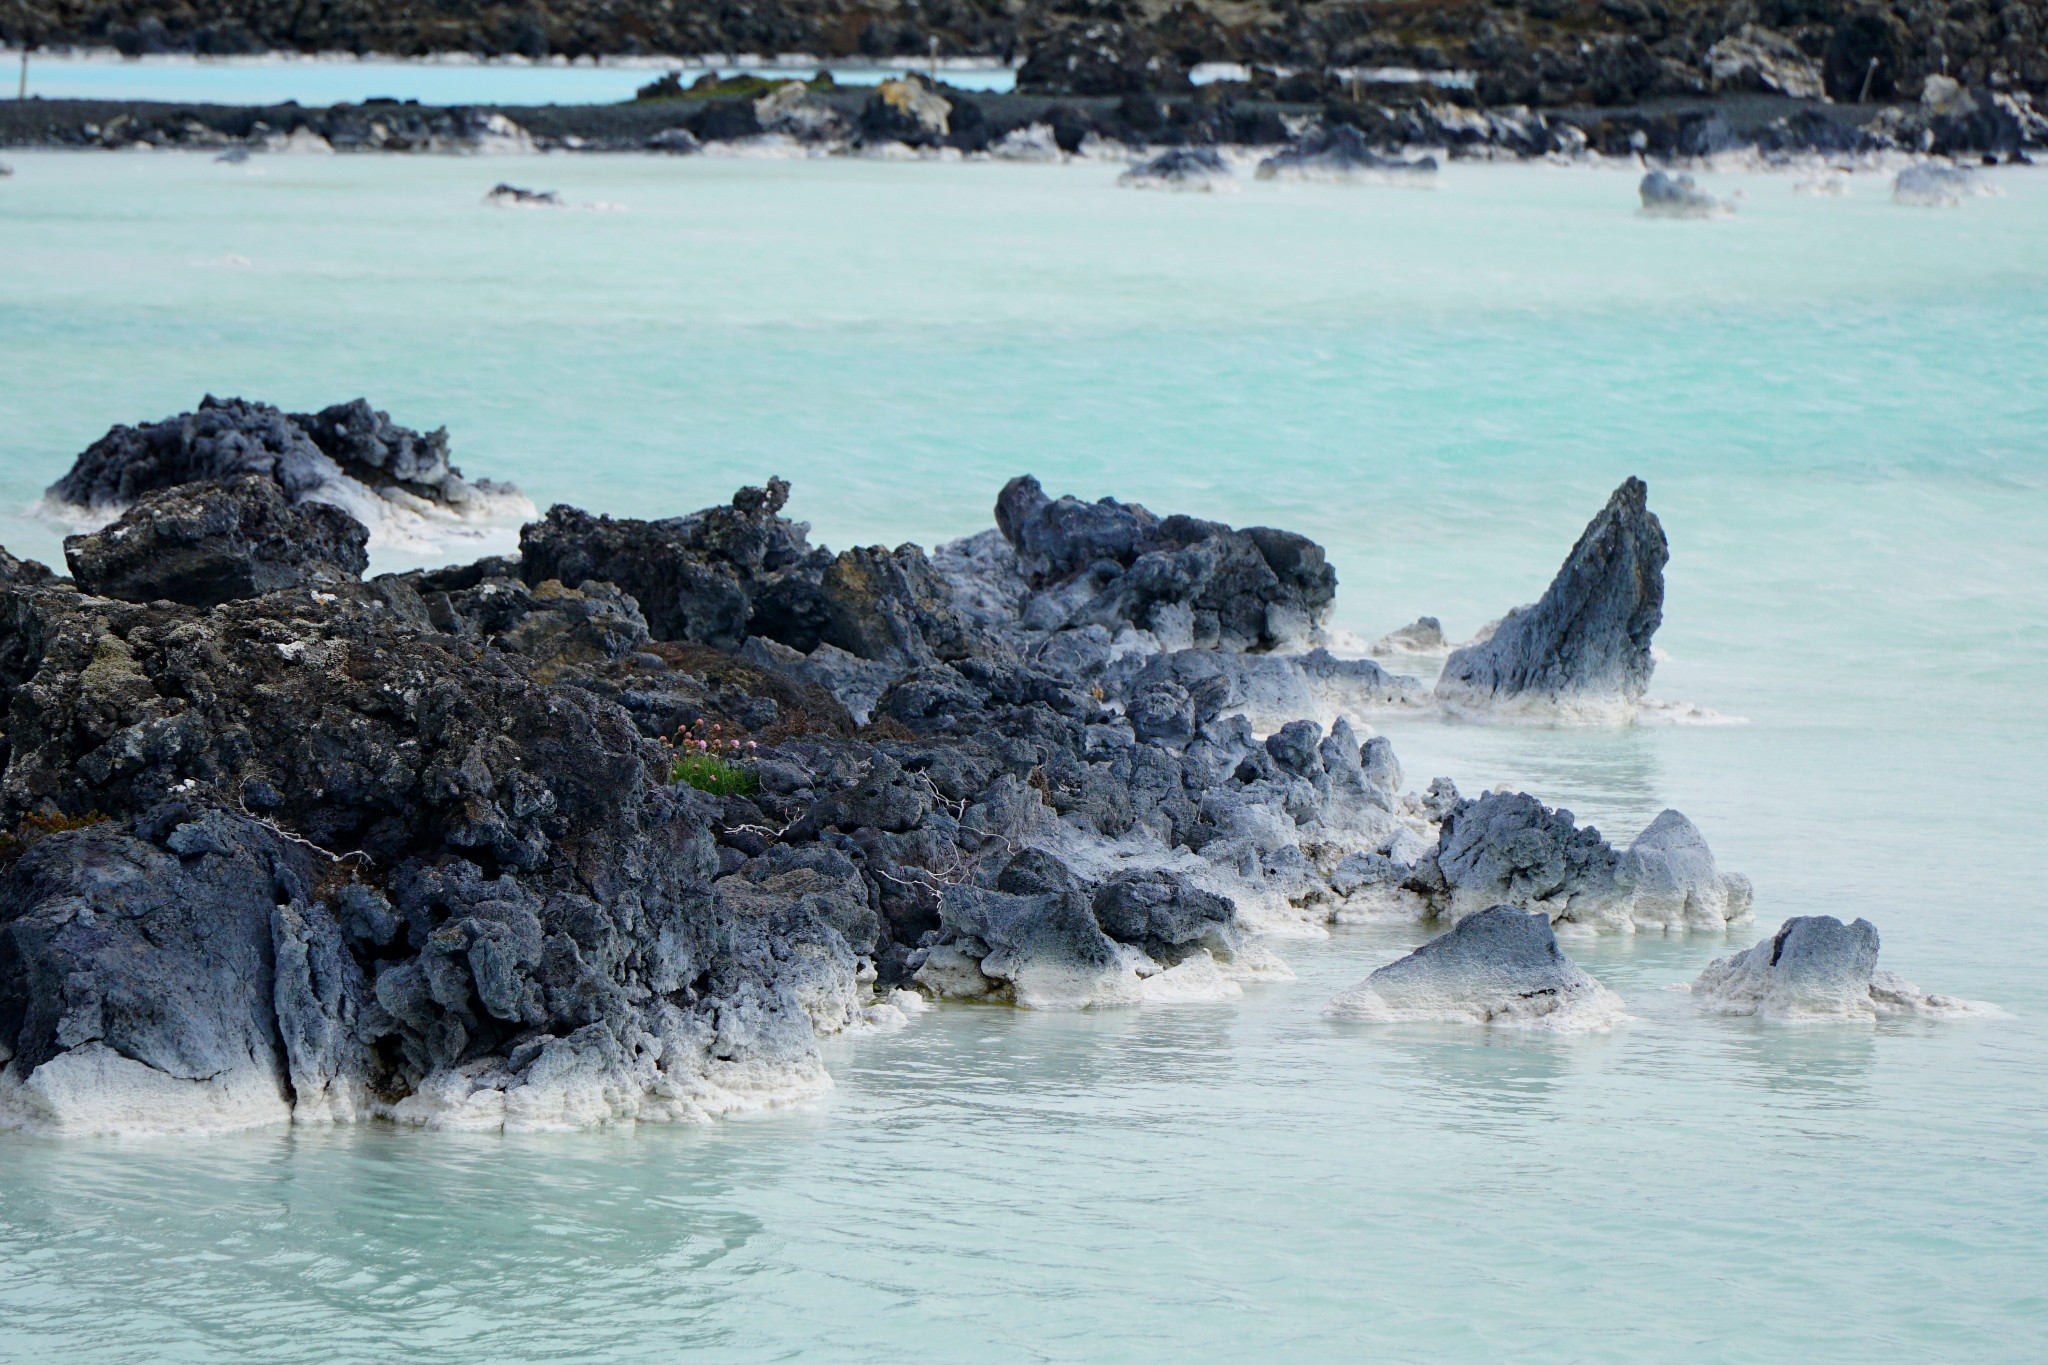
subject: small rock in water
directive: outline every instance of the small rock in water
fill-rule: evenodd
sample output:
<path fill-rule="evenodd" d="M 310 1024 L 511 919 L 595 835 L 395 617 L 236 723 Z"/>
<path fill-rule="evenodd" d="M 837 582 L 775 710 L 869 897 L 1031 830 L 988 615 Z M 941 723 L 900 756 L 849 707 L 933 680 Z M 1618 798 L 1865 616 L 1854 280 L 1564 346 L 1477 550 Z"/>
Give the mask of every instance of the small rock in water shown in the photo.
<path fill-rule="evenodd" d="M 1788 919 L 1773 936 L 1740 953 L 1712 961 L 1691 986 L 1702 1006 L 1719 1013 L 1754 1016 L 1784 1022 L 1908 1016 L 1945 1017 L 1993 1012 L 1986 1005 L 1924 992 L 1894 973 L 1877 967 L 1881 939 L 1875 925 L 1860 917 L 1847 925 L 1832 916 L 1805 916 Z"/>
<path fill-rule="evenodd" d="M 1961 200 L 1984 192 L 1981 182 L 1974 172 L 1966 168 L 1930 164 L 1911 167 L 1899 172 L 1894 181 L 1893 202 L 1903 205 L 1929 207 L 1952 207 L 1960 204 Z"/>
<path fill-rule="evenodd" d="M 1173 149 L 1129 169 L 1119 176 L 1117 184 L 1132 188 L 1206 192 L 1229 191 L 1237 188 L 1234 174 L 1214 148 L 1195 147 Z"/>
<path fill-rule="evenodd" d="M 214 158 L 217 163 L 232 164 L 241 164 L 247 162 L 250 158 L 251 152 L 249 147 L 245 145 L 237 145 L 229 148 Z"/>
<path fill-rule="evenodd" d="M 1621 1000 L 1561 952 L 1547 918 L 1500 904 L 1462 920 L 1456 927 L 1332 999 L 1325 1016 L 1371 1022 L 1467 1022 L 1500 1026 L 1575 1031 L 1609 1027 L 1627 1017 Z"/>
<path fill-rule="evenodd" d="M 1654 216 L 1682 218 L 1701 218 L 1725 216 L 1732 211 L 1732 206 L 1698 187 L 1690 175 L 1682 174 L 1674 176 L 1662 171 L 1650 171 L 1638 185 L 1643 214 Z"/>
<path fill-rule="evenodd" d="M 1610 932 L 1720 930 L 1751 915 L 1752 889 L 1746 876 L 1721 872 L 1699 830 L 1677 810 L 1666 810 L 1624 850 L 1617 850 L 1590 825 L 1578 827 L 1570 810 L 1549 808 L 1527 793 L 1492 792 L 1466 802 L 1446 783 L 1437 845 L 1412 869 L 1407 882 L 1437 917 L 1455 921 L 1493 904 L 1508 903 L 1584 929 Z"/>
<path fill-rule="evenodd" d="M 537 191 L 501 182 L 486 194 L 484 202 L 499 206 L 544 207 L 562 207 L 562 202 L 557 191 Z"/>
<path fill-rule="evenodd" d="M 1448 647 L 1439 619 L 1432 616 L 1422 616 L 1412 623 L 1382 636 L 1371 645 L 1369 652 L 1376 656 L 1384 656 L 1404 654 L 1426 656 L 1447 653 Z"/>
<path fill-rule="evenodd" d="M 656 133 L 648 137 L 643 145 L 649 151 L 678 155 L 696 154 L 702 151 L 702 142 L 686 128 L 669 128 Z"/>
<path fill-rule="evenodd" d="M 1383 155 L 1370 147 L 1358 128 L 1342 125 L 1314 133 L 1258 164 L 1256 179 L 1267 180 L 1432 185 L 1439 167 L 1433 156 L 1411 160 Z"/>

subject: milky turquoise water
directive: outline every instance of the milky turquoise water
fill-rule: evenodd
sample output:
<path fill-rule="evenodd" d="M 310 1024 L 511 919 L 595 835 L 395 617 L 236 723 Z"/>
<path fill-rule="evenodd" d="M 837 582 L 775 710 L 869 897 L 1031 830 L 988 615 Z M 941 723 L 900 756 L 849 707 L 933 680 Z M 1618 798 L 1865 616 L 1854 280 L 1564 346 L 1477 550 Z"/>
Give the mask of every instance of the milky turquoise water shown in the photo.
<path fill-rule="evenodd" d="M 384 98 L 439 104 L 543 105 L 612 103 L 632 99 L 636 91 L 675 64 L 647 58 L 605 62 L 427 61 L 380 58 L 198 58 L 178 56 L 127 58 L 101 54 L 71 56 L 35 53 L 28 64 L 28 95 L 45 99 L 104 99 L 272 105 L 294 100 L 309 107 Z M 707 67 L 698 62 L 684 69 L 686 83 L 711 69 L 725 76 L 743 72 L 804 78 L 823 68 L 843 83 L 874 84 L 911 70 L 928 71 L 928 64 L 879 65 L 828 63 Z M 991 66 L 940 68 L 945 83 L 971 90 L 1009 90 L 1015 85 L 1013 68 Z M 20 87 L 20 54 L 0 51 L 0 93 L 12 97 Z"/>
<path fill-rule="evenodd" d="M 1788 178 L 1717 178 L 1748 198 L 1721 223 L 1642 221 L 1628 174 L 1455 166 L 1437 192 L 1256 187 L 1218 198 L 1116 191 L 1111 168 L 621 159 L 269 159 L 240 170 L 181 155 L 18 155 L 0 190 L 0 543 L 52 558 L 58 531 L 17 514 L 108 423 L 179 411 L 210 389 L 304 407 L 366 392 L 404 422 L 447 425 L 465 469 L 613 513 L 679 513 L 779 472 L 826 543 L 939 539 L 982 528 L 1001 480 L 1028 468 L 1056 488 L 1313 533 L 1332 550 L 1342 626 L 1369 636 L 1431 611 L 1456 635 L 1535 595 L 1613 484 L 1640 473 L 1674 542 L 1657 693 L 1748 719 L 1747 725 L 1588 731 L 1389 723 L 1410 778 L 1524 786 L 1624 836 L 1675 804 L 1757 885 L 1758 925 L 1721 937 L 1570 943 L 1638 1018 L 1607 1037 L 1563 1039 L 1325 1023 L 1322 1003 L 1414 939 L 1390 929 L 1280 946 L 1300 976 L 1225 1005 L 1067 1016 L 948 1006 L 897 1035 L 829 1043 L 837 1090 L 818 1106 L 695 1130 L 485 1139 L 375 1130 L 157 1142 L 0 1141 L 0 1356 L 120 1359 L 764 1359 L 2036 1360 L 2048 1353 L 2048 896 L 2042 891 L 2048 556 L 2048 177 L 2001 176 L 2002 195 L 1943 212 L 1895 208 L 1872 178 L 1841 200 L 1796 197 Z M 1673 985 L 1794 913 L 1867 914 L 1884 932 L 1884 962 L 1926 988 L 1999 1003 L 2010 1019 L 1789 1029 L 1700 1017 Z M 491 211 L 479 196 L 501 178 L 623 211 Z"/>

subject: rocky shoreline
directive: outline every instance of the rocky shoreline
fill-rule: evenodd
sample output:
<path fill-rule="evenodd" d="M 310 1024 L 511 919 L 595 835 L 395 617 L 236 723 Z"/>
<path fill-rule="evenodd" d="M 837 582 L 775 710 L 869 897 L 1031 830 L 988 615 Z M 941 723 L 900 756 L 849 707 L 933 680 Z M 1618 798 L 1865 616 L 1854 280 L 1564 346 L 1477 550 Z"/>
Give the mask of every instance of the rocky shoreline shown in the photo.
<path fill-rule="evenodd" d="M 495 153 L 576 152 L 716 153 L 1037 160 L 1087 157 L 1128 162 L 1178 148 L 1221 148 L 1256 157 L 1294 158 L 1307 171 L 1338 137 L 1374 156 L 1467 159 L 1647 158 L 1667 163 L 1734 157 L 1768 162 L 1820 157 L 1836 162 L 1929 156 L 1991 162 L 2028 162 L 2048 145 L 2048 120 L 2023 91 L 1972 89 L 1938 77 L 1912 103 L 1832 103 L 1771 92 L 1722 92 L 1660 98 L 1623 105 L 1548 107 L 1480 103 L 1471 93 L 1411 87 L 1312 98 L 1237 81 L 1164 96 L 1139 90 L 1116 97 L 975 92 L 911 77 L 870 87 L 739 79 L 614 106 L 437 106 L 392 102 L 314 108 L 78 100 L 0 101 L 0 147 L 182 149 L 232 156 L 274 152 Z"/>
<path fill-rule="evenodd" d="M 443 434 L 408 431 L 360 400 L 311 415 L 211 398 L 194 414 L 108 432 L 51 490 L 113 519 L 66 542 L 68 575 L 0 553 L 0 1125 L 57 1133 L 176 1131 L 373 1120 L 490 1131 L 691 1120 L 797 1099 L 826 1087 L 819 1036 L 898 1026 L 937 1000 L 1065 1009 L 1222 1000 L 1292 973 L 1271 945 L 1337 923 L 1391 917 L 1443 925 L 1449 934 L 1332 1003 L 1337 1017 L 1606 1028 L 1620 1005 L 1559 952 L 1552 933 L 1719 932 L 1752 916 L 1752 893 L 1681 814 L 1669 810 L 1624 849 L 1527 793 L 1412 790 L 1371 717 L 1442 705 L 1552 723 L 1621 723 L 1647 702 L 1667 543 L 1633 479 L 1593 518 L 1544 596 L 1462 648 L 1438 689 L 1329 648 L 1336 575 L 1310 539 L 1050 493 L 1022 475 L 998 492 L 991 530 L 935 549 L 813 546 L 779 479 L 684 517 L 618 520 L 559 505 L 523 527 L 518 555 L 367 579 L 362 490 L 399 503 L 462 487 Z M 1876 931 L 1800 932 L 1800 976 L 1761 947 L 1701 978 L 1716 1009 L 1964 1012 L 1876 970 Z M 1426 620 L 1387 638 L 1390 652 L 1442 652 Z"/>
<path fill-rule="evenodd" d="M 1397 69 L 1437 77 L 1456 72 L 1491 106 L 1624 106 L 1651 99 L 1759 89 L 1850 102 L 1918 99 L 1930 78 L 1949 77 L 1982 89 L 2048 94 L 2048 10 L 2037 0 L 1991 6 L 1939 0 L 1870 5 L 1851 0 L 1761 7 L 1724 0 L 1660 0 L 1656 3 L 1475 0 L 1306 6 L 1203 1 L 1151 7 L 948 0 L 939 6 L 785 0 L 775 5 L 664 8 L 553 0 L 546 4 L 458 0 L 428 10 L 348 0 L 311 9 L 152 0 L 40 0 L 0 11 L 0 44 L 109 48 L 127 55 L 182 53 L 223 56 L 279 52 L 545 58 L 756 53 L 811 54 L 817 61 L 918 62 L 939 58 L 982 58 L 1016 65 L 1019 89 L 1056 96 L 1186 92 L 1197 66 L 1226 63 L 1291 100 L 1314 102 Z"/>

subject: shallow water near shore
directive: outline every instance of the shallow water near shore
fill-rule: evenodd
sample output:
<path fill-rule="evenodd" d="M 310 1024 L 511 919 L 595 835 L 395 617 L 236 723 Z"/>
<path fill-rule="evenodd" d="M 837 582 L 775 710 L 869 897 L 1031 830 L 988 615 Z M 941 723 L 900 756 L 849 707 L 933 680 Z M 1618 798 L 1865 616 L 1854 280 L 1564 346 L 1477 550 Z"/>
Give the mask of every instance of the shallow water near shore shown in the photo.
<path fill-rule="evenodd" d="M 1874 175 L 1840 199 L 1796 196 L 1791 176 L 1709 177 L 1746 200 L 1728 221 L 1641 220 L 1632 174 L 1453 165 L 1436 191 L 1254 185 L 1216 198 L 1116 191 L 1113 168 L 625 158 L 259 158 L 238 169 L 191 156 L 33 153 L 0 188 L 0 544 L 55 561 L 60 531 L 23 510 L 109 424 L 188 409 L 208 389 L 304 408 L 363 393 L 408 424 L 445 425 L 468 474 L 517 479 L 534 498 L 641 516 L 687 512 L 778 472 L 825 543 L 934 541 L 984 528 L 1001 481 L 1029 469 L 1053 489 L 1307 532 L 1328 545 L 1341 579 L 1336 625 L 1369 638 L 1430 611 L 1457 637 L 1540 591 L 1585 520 L 1622 476 L 1640 473 L 1674 543 L 1656 691 L 1746 722 L 1607 731 L 1386 721 L 1410 780 L 1522 786 L 1623 838 L 1675 805 L 1757 886 L 1758 922 L 1721 937 L 1566 940 L 1637 1018 L 1611 1035 L 1567 1038 L 1324 1022 L 1322 1004 L 1421 935 L 1390 926 L 1277 945 L 1299 976 L 1231 1003 L 1064 1016 L 947 1006 L 899 1033 L 828 1042 L 836 1091 L 811 1107 L 698 1129 L 491 1139 L 371 1129 L 170 1141 L 0 1141 L 0 1358 L 522 1359 L 812 1356 L 1037 1359 L 1370 1355 L 1397 1359 L 2029 1360 L 2048 1348 L 2048 1029 L 2040 686 L 2048 634 L 2048 177 L 1999 173 L 2003 194 L 1944 211 L 1898 208 Z M 1925 988 L 1999 1004 L 2011 1017 L 1935 1025 L 1773 1027 L 1701 1016 L 1677 984 L 1796 913 L 1871 917 L 1889 966 Z M 492 211 L 479 198 L 497 180 L 558 189 L 579 211 Z"/>

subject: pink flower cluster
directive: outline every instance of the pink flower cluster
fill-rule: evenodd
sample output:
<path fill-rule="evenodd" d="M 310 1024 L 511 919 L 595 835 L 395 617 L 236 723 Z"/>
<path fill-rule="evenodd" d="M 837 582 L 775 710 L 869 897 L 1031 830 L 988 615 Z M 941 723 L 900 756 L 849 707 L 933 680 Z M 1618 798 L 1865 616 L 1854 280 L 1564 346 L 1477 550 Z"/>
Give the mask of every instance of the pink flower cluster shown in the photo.
<path fill-rule="evenodd" d="M 675 735 L 667 741 L 670 749 L 680 755 L 707 755 L 732 761 L 740 759 L 759 747 L 755 741 L 725 735 L 721 723 L 708 723 L 701 719 L 691 725 L 679 728 Z"/>

